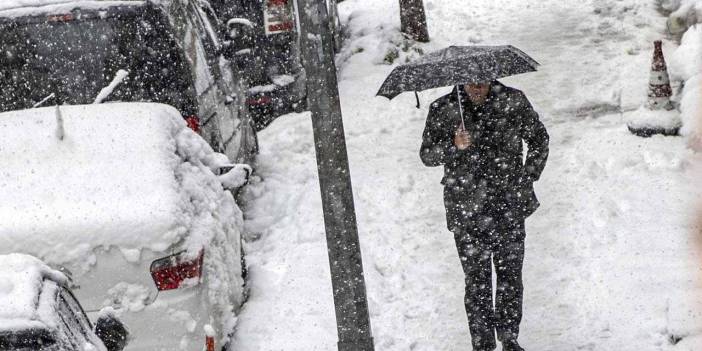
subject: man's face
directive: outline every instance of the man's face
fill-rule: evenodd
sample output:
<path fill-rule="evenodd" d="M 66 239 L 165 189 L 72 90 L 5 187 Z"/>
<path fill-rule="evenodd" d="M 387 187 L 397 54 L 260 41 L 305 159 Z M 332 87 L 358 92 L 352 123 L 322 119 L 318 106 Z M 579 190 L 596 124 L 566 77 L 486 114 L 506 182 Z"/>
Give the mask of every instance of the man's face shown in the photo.
<path fill-rule="evenodd" d="M 464 85 L 464 89 L 472 101 L 481 101 L 485 99 L 489 93 L 490 85 L 489 83 L 479 83 L 477 84 L 470 84 Z"/>

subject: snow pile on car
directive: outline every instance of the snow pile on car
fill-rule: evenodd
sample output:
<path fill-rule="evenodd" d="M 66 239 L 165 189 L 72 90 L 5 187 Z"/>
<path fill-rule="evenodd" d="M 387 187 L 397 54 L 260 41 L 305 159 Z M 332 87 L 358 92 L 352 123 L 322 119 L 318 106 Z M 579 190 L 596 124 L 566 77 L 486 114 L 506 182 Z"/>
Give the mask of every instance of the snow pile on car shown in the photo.
<path fill-rule="evenodd" d="M 117 103 L 113 104 L 55 107 L 0 113 L 0 157 L 3 161 L 0 186 L 0 252 L 23 252 L 37 256 L 52 264 L 68 265 L 79 273 L 86 271 L 97 261 L 93 249 L 118 247 L 129 262 L 138 259 L 140 250 L 147 249 L 157 252 L 164 252 L 176 243 L 195 255 L 213 240 L 234 240 L 225 236 L 239 233 L 241 214 L 231 194 L 225 191 L 212 170 L 229 162 L 226 156 L 214 152 L 204 140 L 188 128 L 178 112 L 170 106 L 146 103 Z"/>
<path fill-rule="evenodd" d="M 8 0 L 2 0 L 0 3 L 0 17 L 9 17 L 9 18 L 65 12 L 69 12 L 78 7 L 82 9 L 101 10 L 116 6 L 133 5 L 143 5 L 148 1 L 142 0 Z M 167 5 L 173 0 L 149 0 L 152 3 Z"/>
<path fill-rule="evenodd" d="M 83 9 L 87 9 L 100 10 L 115 6 L 125 5 L 144 4 L 146 1 L 136 0 L 106 1 L 86 0 L 81 1 L 71 0 L 11 0 L 0 2 L 0 17 L 19 17 L 46 14 L 58 12 L 68 12 L 79 6 Z"/>
<path fill-rule="evenodd" d="M 65 282 L 67 278 L 62 273 L 52 269 L 35 257 L 21 254 L 0 255 L 0 330 L 11 330 L 31 327 L 40 324 L 39 320 L 46 320 L 45 316 L 37 316 L 41 313 L 37 310 L 39 306 L 38 300 L 46 278 L 58 282 Z"/>

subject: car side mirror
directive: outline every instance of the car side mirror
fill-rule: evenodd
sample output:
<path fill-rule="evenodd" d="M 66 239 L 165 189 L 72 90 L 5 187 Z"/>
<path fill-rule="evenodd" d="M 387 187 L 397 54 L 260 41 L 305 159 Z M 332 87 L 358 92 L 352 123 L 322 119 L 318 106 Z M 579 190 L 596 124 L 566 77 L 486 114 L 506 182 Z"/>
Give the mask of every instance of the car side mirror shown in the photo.
<path fill-rule="evenodd" d="M 223 187 L 228 190 L 234 190 L 240 188 L 248 183 L 253 170 L 249 165 L 243 164 L 237 164 L 229 166 L 223 167 L 220 168 L 218 177 Z"/>
<path fill-rule="evenodd" d="M 249 48 L 253 46 L 254 40 L 254 30 L 255 26 L 252 22 L 246 19 L 242 18 L 231 18 L 227 23 L 227 35 L 229 39 L 237 44 L 241 48 Z"/>
<path fill-rule="evenodd" d="M 232 18 L 227 23 L 227 35 L 229 40 L 225 41 L 223 46 L 222 53 L 225 58 L 233 62 L 238 66 L 244 68 L 251 60 L 253 56 L 254 37 L 255 37 L 253 22 L 243 18 Z"/>
<path fill-rule="evenodd" d="M 108 351 L 121 351 L 127 346 L 129 333 L 125 326 L 116 315 L 112 308 L 106 308 L 100 311 L 99 316 L 95 324 L 95 333 L 105 346 Z"/>

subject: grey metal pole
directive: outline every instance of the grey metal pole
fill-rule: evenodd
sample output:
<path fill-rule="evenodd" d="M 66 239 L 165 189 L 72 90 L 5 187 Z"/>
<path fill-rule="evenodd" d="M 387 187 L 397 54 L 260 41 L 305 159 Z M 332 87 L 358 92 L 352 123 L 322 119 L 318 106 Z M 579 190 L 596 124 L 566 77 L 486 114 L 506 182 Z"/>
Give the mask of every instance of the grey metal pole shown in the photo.
<path fill-rule="evenodd" d="M 298 0 L 299 15 L 301 23 L 301 36 L 303 59 L 307 75 L 308 105 L 312 114 L 312 120 L 322 201 L 337 325 L 339 351 L 373 351 L 374 347 L 369 316 L 361 255 L 343 124 L 339 98 L 332 35 L 330 31 L 328 10 L 326 0 Z"/>

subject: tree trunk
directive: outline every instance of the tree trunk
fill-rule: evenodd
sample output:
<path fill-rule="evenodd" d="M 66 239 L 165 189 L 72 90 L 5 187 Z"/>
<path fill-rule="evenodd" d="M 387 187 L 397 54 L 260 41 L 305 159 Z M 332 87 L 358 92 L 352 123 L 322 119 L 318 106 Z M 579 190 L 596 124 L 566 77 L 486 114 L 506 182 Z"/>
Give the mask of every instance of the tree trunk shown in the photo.
<path fill-rule="evenodd" d="M 400 0 L 401 31 L 406 34 L 411 38 L 419 42 L 429 42 L 429 36 L 428 32 L 425 12 L 423 4 L 423 0 Z"/>

